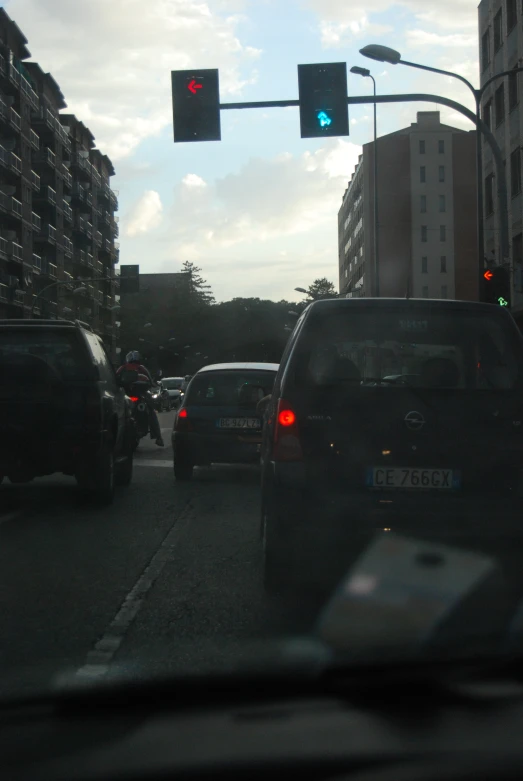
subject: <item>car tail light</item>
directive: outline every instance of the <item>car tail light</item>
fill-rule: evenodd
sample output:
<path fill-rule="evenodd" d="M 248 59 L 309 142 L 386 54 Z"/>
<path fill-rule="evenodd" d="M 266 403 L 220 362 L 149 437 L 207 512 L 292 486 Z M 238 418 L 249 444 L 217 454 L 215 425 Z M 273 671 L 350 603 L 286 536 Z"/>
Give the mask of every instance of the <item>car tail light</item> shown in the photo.
<path fill-rule="evenodd" d="M 188 412 L 186 408 L 182 407 L 178 412 L 176 419 L 175 427 L 175 431 L 180 432 L 186 432 L 194 430 L 189 419 Z"/>
<path fill-rule="evenodd" d="M 285 461 L 287 462 L 303 460 L 303 453 L 300 441 L 296 414 L 289 403 L 283 399 L 279 399 L 278 404 L 275 423 L 273 445 L 273 459 L 276 461 Z"/>
<path fill-rule="evenodd" d="M 133 402 L 135 403 L 139 401 L 139 397 L 134 396 L 130 396 L 129 399 Z"/>

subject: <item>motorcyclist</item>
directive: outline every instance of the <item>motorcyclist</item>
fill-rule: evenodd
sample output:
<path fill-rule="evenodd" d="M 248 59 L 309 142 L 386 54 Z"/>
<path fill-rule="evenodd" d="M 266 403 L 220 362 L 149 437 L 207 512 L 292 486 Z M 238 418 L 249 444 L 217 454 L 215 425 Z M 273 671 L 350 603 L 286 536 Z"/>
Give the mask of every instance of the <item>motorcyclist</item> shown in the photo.
<path fill-rule="evenodd" d="M 142 382 L 147 382 L 152 388 L 153 380 L 149 370 L 141 363 L 141 358 L 138 351 L 130 351 L 126 356 L 126 363 L 119 367 L 117 374 L 127 371 L 138 371 L 138 380 Z M 145 394 L 144 400 L 147 406 L 151 439 L 155 439 L 155 443 L 160 447 L 165 447 L 164 442 L 162 437 L 159 423 L 152 398 L 149 394 Z"/>

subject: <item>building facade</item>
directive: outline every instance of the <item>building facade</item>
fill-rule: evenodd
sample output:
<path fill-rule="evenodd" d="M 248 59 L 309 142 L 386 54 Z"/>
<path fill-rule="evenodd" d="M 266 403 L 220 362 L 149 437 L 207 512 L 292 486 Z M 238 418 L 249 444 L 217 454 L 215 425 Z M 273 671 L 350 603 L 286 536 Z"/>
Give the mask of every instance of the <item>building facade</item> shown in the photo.
<path fill-rule="evenodd" d="M 515 73 L 495 80 L 483 92 L 481 104 L 481 116 L 493 133 L 501 149 L 504 160 L 508 194 L 508 217 L 510 254 L 508 260 L 511 273 L 513 311 L 523 312 L 523 214 L 522 181 L 523 107 L 520 97 L 523 74 Z M 523 66 L 523 7 L 520 0 L 481 0 L 478 10 L 481 86 L 497 74 Z M 492 154 L 488 144 L 482 143 L 484 210 L 485 253 L 486 259 L 502 263 L 497 225 L 497 195 L 498 183 Z"/>
<path fill-rule="evenodd" d="M 28 62 L 27 40 L 4 10 L 0 8 L 0 318 L 78 318 L 91 324 L 114 354 L 118 336 L 115 311 L 116 283 L 104 279 L 116 275 L 115 267 L 119 260 L 117 243 L 116 196 L 110 187 L 110 177 L 115 174 L 111 161 L 96 148 L 91 132 L 73 115 L 60 113 L 66 106 L 63 94 L 51 74 L 44 72 L 37 63 Z"/>
<path fill-rule="evenodd" d="M 418 112 L 416 124 L 378 139 L 378 222 L 379 296 L 401 296 L 478 300 L 478 284 L 475 149 L 475 133 L 441 124 L 439 112 Z M 374 141 L 364 146 L 354 173 L 344 194 L 338 216 L 339 264 L 339 292 L 349 297 L 375 295 L 374 240 Z"/>

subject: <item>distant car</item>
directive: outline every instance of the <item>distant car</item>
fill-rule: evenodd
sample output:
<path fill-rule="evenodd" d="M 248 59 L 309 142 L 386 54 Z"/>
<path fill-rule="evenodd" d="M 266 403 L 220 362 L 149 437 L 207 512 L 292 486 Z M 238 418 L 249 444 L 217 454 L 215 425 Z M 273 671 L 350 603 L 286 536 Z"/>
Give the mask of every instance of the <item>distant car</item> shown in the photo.
<path fill-rule="evenodd" d="M 523 503 L 523 339 L 510 313 L 502 307 L 474 302 L 403 299 L 356 298 L 319 301 L 311 304 L 297 321 L 280 367 L 266 416 L 261 458 L 262 477 L 261 520 L 267 590 L 335 582 L 361 548 L 359 541 L 390 528 L 417 535 L 430 529 L 439 540 L 473 531 L 475 543 L 484 535 L 520 534 Z"/>
<path fill-rule="evenodd" d="M 183 389 L 184 377 L 171 377 L 162 379 L 161 384 L 161 390 L 166 392 L 167 396 L 163 394 L 162 398 L 168 398 L 168 409 L 179 406 L 183 398 L 184 393 Z"/>
<path fill-rule="evenodd" d="M 215 463 L 255 463 L 259 460 L 262 426 L 262 417 L 257 407 L 261 399 L 271 392 L 278 368 L 276 363 L 217 363 L 203 367 L 191 379 L 181 406 L 177 412 L 172 435 L 174 472 L 177 480 L 191 480 L 194 466 Z"/>
<path fill-rule="evenodd" d="M 37 477 L 59 472 L 76 477 L 81 488 L 101 503 L 110 503 L 113 498 L 115 482 L 127 486 L 132 478 L 135 435 L 130 402 L 114 370 L 101 339 L 86 325 L 66 320 L 0 320 L 0 483 L 5 476 L 13 483 L 25 483 Z"/>

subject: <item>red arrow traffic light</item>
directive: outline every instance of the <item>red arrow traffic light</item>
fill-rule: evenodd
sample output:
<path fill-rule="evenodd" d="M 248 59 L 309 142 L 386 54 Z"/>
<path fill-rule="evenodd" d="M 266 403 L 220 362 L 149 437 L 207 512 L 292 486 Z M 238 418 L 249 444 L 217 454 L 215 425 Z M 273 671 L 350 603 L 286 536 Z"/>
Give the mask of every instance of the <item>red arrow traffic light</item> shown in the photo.
<path fill-rule="evenodd" d="M 493 272 L 490 270 L 486 270 L 483 275 L 486 280 L 489 281 L 494 277 Z"/>
<path fill-rule="evenodd" d="M 202 89 L 203 85 L 197 83 L 193 78 L 193 81 L 192 79 L 188 85 L 187 85 L 189 90 L 193 93 L 191 94 L 196 94 L 196 90 L 198 89 Z"/>

